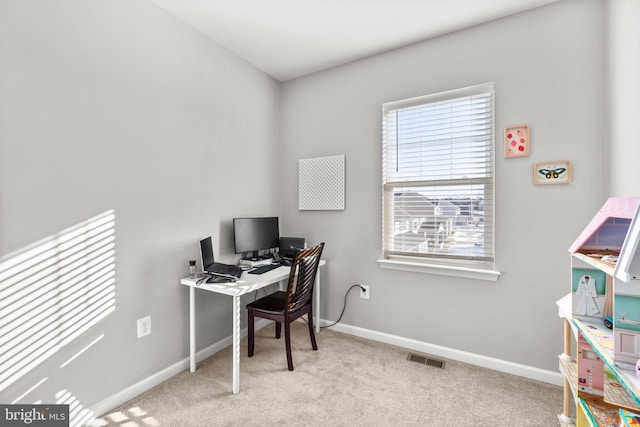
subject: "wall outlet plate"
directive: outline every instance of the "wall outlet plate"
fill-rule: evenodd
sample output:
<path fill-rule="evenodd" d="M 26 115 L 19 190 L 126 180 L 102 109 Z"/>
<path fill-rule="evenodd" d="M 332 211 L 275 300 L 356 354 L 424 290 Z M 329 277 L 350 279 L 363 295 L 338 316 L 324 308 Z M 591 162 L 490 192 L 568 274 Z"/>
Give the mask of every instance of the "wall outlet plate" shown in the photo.
<path fill-rule="evenodd" d="M 151 332 L 151 320 L 150 316 L 146 316 L 146 317 L 138 319 L 137 322 L 137 337 L 140 338 L 144 336 L 149 335 Z"/>
<path fill-rule="evenodd" d="M 370 297 L 370 293 L 369 286 L 367 285 L 359 285 L 363 287 L 360 289 L 360 297 L 363 299 L 369 299 Z M 365 288 L 364 292 L 362 289 L 362 288 Z"/>

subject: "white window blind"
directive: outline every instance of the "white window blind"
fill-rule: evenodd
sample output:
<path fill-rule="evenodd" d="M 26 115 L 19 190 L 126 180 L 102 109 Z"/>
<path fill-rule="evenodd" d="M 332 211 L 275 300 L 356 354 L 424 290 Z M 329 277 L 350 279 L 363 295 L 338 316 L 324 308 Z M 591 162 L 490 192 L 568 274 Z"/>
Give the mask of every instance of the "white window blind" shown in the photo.
<path fill-rule="evenodd" d="M 494 265 L 494 136 L 493 83 L 383 104 L 383 254 L 386 259 L 407 258 L 441 264 L 491 269 Z"/>

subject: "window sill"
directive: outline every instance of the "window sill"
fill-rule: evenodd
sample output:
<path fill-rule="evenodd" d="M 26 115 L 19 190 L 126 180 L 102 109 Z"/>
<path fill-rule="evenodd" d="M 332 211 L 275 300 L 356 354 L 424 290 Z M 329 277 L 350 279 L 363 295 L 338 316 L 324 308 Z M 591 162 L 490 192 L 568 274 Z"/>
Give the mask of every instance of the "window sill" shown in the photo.
<path fill-rule="evenodd" d="M 492 270 L 477 269 L 464 267 L 448 266 L 415 262 L 401 261 L 397 260 L 379 259 L 377 261 L 380 268 L 415 272 L 441 275 L 461 277 L 489 281 L 497 281 L 501 274 L 500 272 Z"/>

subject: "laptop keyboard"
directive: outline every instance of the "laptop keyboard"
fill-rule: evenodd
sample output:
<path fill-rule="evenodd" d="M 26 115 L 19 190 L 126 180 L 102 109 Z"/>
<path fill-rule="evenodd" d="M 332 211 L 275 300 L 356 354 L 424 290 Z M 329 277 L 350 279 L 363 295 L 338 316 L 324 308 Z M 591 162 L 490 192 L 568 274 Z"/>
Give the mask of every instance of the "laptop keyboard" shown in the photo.
<path fill-rule="evenodd" d="M 208 271 L 212 273 L 220 274 L 224 275 L 233 276 L 237 278 L 240 278 L 242 274 L 242 270 L 239 266 L 220 263 L 215 262 L 212 266 L 208 267 Z"/>

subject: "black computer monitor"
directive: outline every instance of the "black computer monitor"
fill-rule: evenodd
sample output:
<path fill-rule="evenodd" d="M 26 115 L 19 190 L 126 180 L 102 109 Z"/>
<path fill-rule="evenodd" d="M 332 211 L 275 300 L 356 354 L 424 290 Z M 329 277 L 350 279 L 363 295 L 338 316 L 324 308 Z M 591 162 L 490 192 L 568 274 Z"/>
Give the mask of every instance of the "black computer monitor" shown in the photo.
<path fill-rule="evenodd" d="M 279 247 L 279 232 L 278 217 L 261 217 L 257 218 L 233 218 L 234 244 L 236 254 L 247 254 L 247 258 L 257 259 L 260 250 L 267 250 Z"/>

